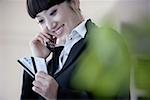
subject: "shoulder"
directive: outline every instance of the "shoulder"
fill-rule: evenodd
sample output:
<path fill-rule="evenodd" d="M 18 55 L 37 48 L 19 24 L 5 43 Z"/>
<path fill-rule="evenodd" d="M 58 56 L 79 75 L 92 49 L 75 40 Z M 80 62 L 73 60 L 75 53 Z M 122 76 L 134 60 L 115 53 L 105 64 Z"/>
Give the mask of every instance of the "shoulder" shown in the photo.
<path fill-rule="evenodd" d="M 85 25 L 87 30 L 87 32 L 89 32 L 94 29 L 94 30 L 100 28 L 90 19 L 88 20 L 87 21 Z"/>

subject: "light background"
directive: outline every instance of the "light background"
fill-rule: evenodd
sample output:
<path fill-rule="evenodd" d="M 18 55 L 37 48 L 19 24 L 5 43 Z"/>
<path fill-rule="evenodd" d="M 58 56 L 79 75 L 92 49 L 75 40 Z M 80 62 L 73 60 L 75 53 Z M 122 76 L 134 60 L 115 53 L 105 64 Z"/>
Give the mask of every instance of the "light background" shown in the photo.
<path fill-rule="evenodd" d="M 17 63 L 17 59 L 21 57 L 28 56 L 30 56 L 30 51 L 28 45 L 29 40 L 36 34 L 40 31 L 38 26 L 35 21 L 31 19 L 28 15 L 26 11 L 26 6 L 25 4 L 26 0 L 0 0 L 0 100 L 18 100 L 20 95 L 22 80 L 22 70 L 21 66 Z M 108 14 L 110 18 L 114 16 L 115 16 L 114 22 L 119 26 L 120 22 L 124 21 L 127 22 L 132 22 L 137 21 L 140 16 L 138 16 L 140 11 L 142 14 L 146 14 L 145 9 L 149 9 L 148 4 L 150 6 L 149 0 L 81 0 L 81 9 L 83 14 L 86 18 L 90 18 L 96 23 L 101 22 L 103 18 Z"/>

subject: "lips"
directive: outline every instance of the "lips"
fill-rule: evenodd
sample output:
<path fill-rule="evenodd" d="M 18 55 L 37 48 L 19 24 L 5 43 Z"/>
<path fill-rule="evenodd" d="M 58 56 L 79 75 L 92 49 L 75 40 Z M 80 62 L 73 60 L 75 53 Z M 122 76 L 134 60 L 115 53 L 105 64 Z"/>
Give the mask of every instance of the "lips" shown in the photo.
<path fill-rule="evenodd" d="M 63 31 L 64 27 L 64 24 L 59 27 L 54 31 L 53 31 L 55 34 L 60 35 Z"/>

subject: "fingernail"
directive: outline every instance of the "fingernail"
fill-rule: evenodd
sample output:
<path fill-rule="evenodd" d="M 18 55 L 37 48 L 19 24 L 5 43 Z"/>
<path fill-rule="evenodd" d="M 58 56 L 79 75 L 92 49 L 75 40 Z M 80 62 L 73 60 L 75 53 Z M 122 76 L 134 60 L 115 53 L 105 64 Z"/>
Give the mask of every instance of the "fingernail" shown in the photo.
<path fill-rule="evenodd" d="M 33 85 L 32 90 L 35 91 L 35 87 Z"/>

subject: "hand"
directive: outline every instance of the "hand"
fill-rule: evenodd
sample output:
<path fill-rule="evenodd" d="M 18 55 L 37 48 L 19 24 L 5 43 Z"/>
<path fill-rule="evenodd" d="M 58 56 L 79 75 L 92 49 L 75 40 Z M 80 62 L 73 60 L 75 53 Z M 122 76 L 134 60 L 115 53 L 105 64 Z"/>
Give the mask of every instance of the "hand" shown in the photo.
<path fill-rule="evenodd" d="M 31 51 L 33 56 L 35 56 L 43 58 L 47 58 L 49 55 L 51 51 L 46 47 L 46 42 L 51 42 L 52 40 L 52 36 L 48 34 L 43 32 L 44 33 L 40 33 L 33 38 L 33 40 L 31 40 L 30 45 Z M 54 43 L 56 41 L 56 37 L 55 40 L 53 40 Z"/>
<path fill-rule="evenodd" d="M 35 77 L 35 81 L 33 81 L 33 85 L 34 85 L 32 88 L 32 90 L 44 97 L 45 99 L 50 100 L 56 100 L 57 98 L 57 96 L 58 84 L 54 78 L 47 74 L 43 72 L 40 72 L 36 74 Z"/>

